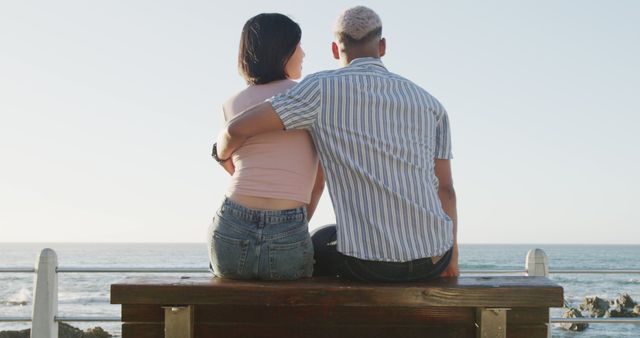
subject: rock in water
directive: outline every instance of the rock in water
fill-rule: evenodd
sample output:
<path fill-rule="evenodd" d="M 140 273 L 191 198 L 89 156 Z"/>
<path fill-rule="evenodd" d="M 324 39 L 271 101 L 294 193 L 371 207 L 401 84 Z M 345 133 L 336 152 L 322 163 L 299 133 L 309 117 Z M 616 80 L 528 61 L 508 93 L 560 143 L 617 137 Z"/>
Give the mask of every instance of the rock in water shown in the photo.
<path fill-rule="evenodd" d="M 590 325 L 587 323 L 561 323 L 560 325 L 563 329 L 573 331 L 584 331 Z M 582 314 L 581 313 L 578 309 L 572 308 L 570 308 L 564 312 L 562 316 L 562 318 L 583 318 Z"/>
<path fill-rule="evenodd" d="M 104 338 L 108 338 L 112 337 L 112 335 L 105 331 L 100 327 L 96 327 L 85 330 L 85 334 L 82 338 L 87 337 Z"/>
<path fill-rule="evenodd" d="M 88 329 L 84 331 L 62 322 L 59 323 L 58 336 L 60 338 L 109 338 L 113 336 L 105 331 L 100 327 L 96 327 Z M 0 338 L 30 338 L 30 328 L 25 330 L 17 331 L 4 331 L 0 332 Z"/>
<path fill-rule="evenodd" d="M 616 318 L 617 317 L 631 317 L 631 312 L 629 311 L 620 304 L 614 302 L 610 308 L 611 309 L 607 310 L 606 315 L 608 317 Z"/>
<path fill-rule="evenodd" d="M 596 296 L 592 297 L 586 297 L 583 303 L 579 305 L 580 310 L 589 312 L 591 317 L 603 317 L 606 313 L 609 308 L 609 302 L 601 298 Z"/>
<path fill-rule="evenodd" d="M 25 329 L 27 330 L 13 331 L 1 331 L 0 334 L 0 338 L 30 338 L 30 329 Z"/>
<path fill-rule="evenodd" d="M 634 316 L 633 312 L 633 308 L 636 304 L 630 296 L 626 293 L 622 294 L 619 294 L 617 298 L 610 302 L 610 308 L 607 312 L 607 317 L 632 317 Z"/>
<path fill-rule="evenodd" d="M 617 298 L 612 302 L 615 303 L 620 304 L 623 308 L 627 308 L 632 309 L 637 303 L 632 299 L 628 293 L 622 293 L 624 294 L 619 294 Z"/>
<path fill-rule="evenodd" d="M 97 327 L 91 328 L 84 331 L 67 324 L 63 322 L 59 322 L 59 338 L 108 338 L 112 336 L 101 328 Z"/>
<path fill-rule="evenodd" d="M 633 310 L 632 312 L 635 317 L 640 317 L 640 305 L 636 305 Z"/>

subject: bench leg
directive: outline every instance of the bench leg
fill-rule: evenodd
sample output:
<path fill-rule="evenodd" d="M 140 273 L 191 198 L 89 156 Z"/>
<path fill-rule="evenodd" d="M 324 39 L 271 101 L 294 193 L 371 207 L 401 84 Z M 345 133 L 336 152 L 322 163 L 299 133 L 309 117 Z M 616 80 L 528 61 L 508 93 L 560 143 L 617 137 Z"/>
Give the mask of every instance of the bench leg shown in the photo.
<path fill-rule="evenodd" d="M 476 308 L 476 314 L 477 338 L 506 338 L 506 312 L 509 308 Z"/>
<path fill-rule="evenodd" d="M 194 324 L 194 311 L 193 306 L 177 306 L 175 307 L 164 307 L 165 311 L 164 324 L 165 322 L 164 333 L 164 338 L 193 338 Z"/>

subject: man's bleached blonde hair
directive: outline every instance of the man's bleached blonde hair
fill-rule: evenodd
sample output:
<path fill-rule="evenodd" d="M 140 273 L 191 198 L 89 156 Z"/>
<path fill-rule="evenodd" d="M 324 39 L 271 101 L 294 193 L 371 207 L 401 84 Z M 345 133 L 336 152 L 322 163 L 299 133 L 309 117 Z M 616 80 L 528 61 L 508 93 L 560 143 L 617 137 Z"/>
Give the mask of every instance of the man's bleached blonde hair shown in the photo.
<path fill-rule="evenodd" d="M 334 32 L 339 41 L 348 45 L 360 44 L 368 42 L 375 38 L 381 38 L 382 32 L 382 23 L 380 17 L 370 8 L 363 6 L 357 6 L 345 10 L 339 17 L 334 28 Z"/>

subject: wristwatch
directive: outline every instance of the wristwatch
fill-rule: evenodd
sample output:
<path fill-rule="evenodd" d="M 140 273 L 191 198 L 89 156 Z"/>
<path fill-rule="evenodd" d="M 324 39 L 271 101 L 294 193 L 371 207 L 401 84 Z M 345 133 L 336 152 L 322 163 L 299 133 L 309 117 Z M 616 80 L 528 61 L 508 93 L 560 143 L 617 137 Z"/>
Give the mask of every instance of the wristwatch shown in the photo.
<path fill-rule="evenodd" d="M 230 158 L 225 159 L 221 159 L 218 157 L 217 150 L 217 143 L 214 143 L 213 146 L 212 153 L 212 157 L 220 164 L 221 164 L 227 161 Z"/>

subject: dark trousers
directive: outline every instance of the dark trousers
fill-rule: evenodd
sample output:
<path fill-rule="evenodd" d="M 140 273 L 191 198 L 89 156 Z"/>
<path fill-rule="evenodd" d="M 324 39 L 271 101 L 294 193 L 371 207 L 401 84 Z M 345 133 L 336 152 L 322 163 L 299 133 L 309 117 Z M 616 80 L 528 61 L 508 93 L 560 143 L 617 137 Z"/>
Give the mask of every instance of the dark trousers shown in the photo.
<path fill-rule="evenodd" d="M 362 282 L 386 282 L 390 283 L 397 282 L 425 281 L 438 278 L 450 263 L 452 250 L 447 251 L 439 261 L 434 264 L 430 257 L 406 262 L 389 262 L 364 260 L 345 255 L 337 251 L 336 246 L 337 234 L 335 225 L 329 225 L 312 232 L 312 240 L 314 248 L 314 256 L 315 262 L 313 276 L 334 276 Z"/>

